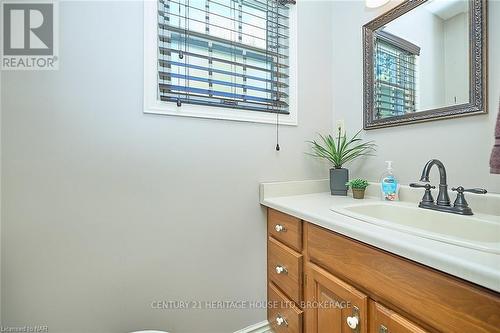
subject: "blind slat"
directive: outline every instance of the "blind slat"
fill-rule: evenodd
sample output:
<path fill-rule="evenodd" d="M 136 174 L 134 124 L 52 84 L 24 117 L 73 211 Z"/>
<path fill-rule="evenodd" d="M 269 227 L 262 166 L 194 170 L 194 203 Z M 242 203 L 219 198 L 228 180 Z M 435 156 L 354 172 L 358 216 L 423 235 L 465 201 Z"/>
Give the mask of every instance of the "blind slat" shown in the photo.
<path fill-rule="evenodd" d="M 379 67 L 379 72 L 385 71 L 389 71 L 393 72 L 398 73 L 412 74 L 412 76 L 415 76 L 415 72 L 414 67 L 415 69 L 415 64 L 409 65 L 403 65 L 399 64 L 398 66 L 389 66 L 381 64 L 377 67 Z"/>
<path fill-rule="evenodd" d="M 159 0 L 159 4 L 167 5 L 169 2 L 181 5 L 183 7 L 188 7 L 189 9 L 189 5 L 184 3 L 184 4 L 177 1 L 165 0 Z M 244 9 L 241 12 L 244 14 L 262 19 L 266 20 L 267 19 L 265 15 L 261 16 L 251 12 Z M 211 3 L 225 8 L 232 9 L 234 8 L 225 4 L 225 3 L 214 0 L 210 0 L 210 4 Z M 286 15 L 278 13 L 278 16 L 283 19 L 288 19 L 288 15 Z M 246 4 L 250 3 L 247 1 L 242 1 L 243 5 L 244 3 L 243 8 L 246 8 L 245 4 Z M 286 9 L 289 7 L 283 6 L 279 8 L 282 9 Z M 265 7 L 264 10 L 259 11 L 265 13 Z M 232 0 L 234 2 L 238 2 L 233 0 Z"/>
<path fill-rule="evenodd" d="M 263 102 L 252 100 L 238 99 L 229 99 L 222 96 L 208 95 L 204 93 L 200 94 L 196 92 L 190 92 L 183 90 L 179 90 L 172 94 L 171 93 L 171 89 L 167 86 L 163 86 L 160 90 L 160 96 L 166 98 L 171 97 L 174 99 L 179 98 L 188 99 L 192 99 L 205 100 L 221 104 L 228 104 L 232 100 L 237 104 L 242 105 L 250 105 L 256 107 L 270 107 L 281 108 L 286 112 L 285 108 L 288 107 L 288 103 L 282 101 L 278 101 L 274 100 Z"/>
<path fill-rule="evenodd" d="M 160 47 L 159 50 L 161 55 L 168 56 L 172 57 L 172 53 L 176 53 L 175 59 L 180 60 L 178 56 L 180 52 L 181 53 L 186 56 L 189 56 L 205 60 L 209 64 L 214 62 L 219 63 L 227 64 L 232 66 L 241 67 L 241 70 L 245 69 L 246 70 L 251 69 L 268 73 L 276 73 L 276 70 L 272 70 L 268 68 L 256 66 L 245 63 L 237 62 L 197 53 L 189 52 L 167 48 Z M 274 68 L 279 65 L 279 71 L 282 75 L 282 77 L 287 77 L 287 70 L 288 66 L 279 64 L 271 63 L 267 64 L 273 64 Z M 255 79 L 260 79 L 259 77 Z"/>
<path fill-rule="evenodd" d="M 219 107 L 230 107 L 234 109 L 240 109 L 253 111 L 289 114 L 288 110 L 282 109 L 277 109 L 272 107 L 267 104 L 261 104 L 259 107 L 254 104 L 244 103 L 239 102 L 233 103 L 232 101 L 216 100 L 197 99 L 196 97 L 192 98 L 165 96 L 161 96 L 162 101 L 177 103 L 178 102 L 199 105 Z"/>
<path fill-rule="evenodd" d="M 276 91 L 269 89 L 254 86 L 246 84 L 235 83 L 226 81 L 218 80 L 213 79 L 187 75 L 174 73 L 167 73 L 163 79 L 168 80 L 171 78 L 177 78 L 190 81 L 190 80 L 195 81 L 212 84 L 216 84 L 230 87 L 239 88 L 250 90 L 276 94 Z M 279 92 L 280 96 L 285 97 L 289 96 L 283 92 Z M 161 74 L 160 77 L 161 79 Z"/>
<path fill-rule="evenodd" d="M 394 83 L 384 81 L 376 80 L 377 88 L 380 89 L 379 85 L 390 86 L 388 87 L 404 90 L 410 90 L 411 88 L 407 86 Z M 415 93 L 410 93 L 413 94 Z"/>
<path fill-rule="evenodd" d="M 220 55 L 236 57 L 243 57 L 265 63 L 271 63 L 278 64 L 282 67 L 287 67 L 287 63 L 288 55 L 283 55 L 278 59 L 270 53 L 262 50 L 259 51 L 249 50 L 229 44 L 215 43 L 210 40 L 206 40 L 199 38 L 191 37 L 185 38 L 176 33 L 169 36 L 159 34 L 160 43 L 173 44 L 175 45 L 167 48 L 172 48 L 176 47 L 180 51 L 187 51 L 187 49 L 198 49 L 198 51 L 211 52 Z M 166 47 L 160 44 L 160 48 L 164 48 Z"/>
<path fill-rule="evenodd" d="M 288 87 L 288 84 L 275 80 L 277 79 L 271 80 L 267 79 L 264 77 L 260 77 L 249 75 L 228 71 L 196 65 L 183 63 L 174 61 L 163 60 L 159 60 L 159 64 L 161 67 L 170 68 L 170 66 L 176 66 L 190 68 L 204 71 L 208 72 L 212 72 L 226 75 L 235 76 L 255 80 L 272 83 L 279 86 L 284 87 Z M 288 75 L 282 74 L 279 76 L 282 78 L 288 78 Z M 273 74 L 276 76 L 276 73 Z"/>
<path fill-rule="evenodd" d="M 392 99 L 401 100 L 405 100 L 405 97 L 401 97 L 393 95 L 386 94 L 379 92 L 377 94 L 376 100 L 382 100 L 379 98 L 383 97 L 392 98 Z M 404 94 L 407 96 L 408 96 L 408 94 Z"/>
<path fill-rule="evenodd" d="M 212 16 L 216 16 L 221 18 L 235 21 L 233 18 L 225 15 L 222 15 L 213 11 L 206 11 L 206 7 L 202 8 L 192 6 L 188 3 L 187 5 L 176 1 L 168 0 L 168 4 L 163 1 L 159 1 L 170 7 L 169 4 L 179 5 L 186 8 L 190 11 L 192 10 L 199 11 L 204 13 L 208 13 Z M 242 10 L 237 10 L 242 14 L 252 16 L 260 20 L 265 21 L 267 17 L 262 17 L 252 14 L 245 12 Z M 271 26 L 276 23 L 280 28 L 284 29 L 288 29 L 290 27 L 278 21 L 278 23 L 274 22 L 268 25 Z M 245 22 L 244 24 L 249 26 L 253 26 L 260 29 L 265 29 L 251 23 Z M 164 15 L 162 11 L 160 11 L 160 15 Z M 211 3 L 215 3 L 213 0 Z"/>
<path fill-rule="evenodd" d="M 231 29 L 227 27 L 219 25 L 215 23 L 210 23 L 210 19 L 206 18 L 214 15 L 210 12 L 206 13 L 205 11 L 197 8 L 194 9 L 197 10 L 206 15 L 203 21 L 195 18 L 184 15 L 171 12 L 167 16 L 161 12 L 158 14 L 168 21 L 170 21 L 169 18 L 173 16 L 178 18 L 180 22 L 178 23 L 187 23 L 187 27 L 177 27 L 184 29 L 189 27 L 189 22 L 193 22 L 202 23 L 208 27 L 212 26 L 218 28 L 237 33 L 244 35 L 246 35 L 263 40 L 266 38 L 256 37 L 255 35 L 251 34 L 244 33 L 238 30 Z M 275 28 L 273 29 L 271 25 L 266 28 L 259 27 L 254 24 L 244 23 L 240 23 L 246 27 L 251 27 L 254 29 L 262 30 L 260 32 L 270 33 L 280 37 L 284 39 L 288 39 L 288 35 L 279 32 L 279 28 L 277 34 Z M 239 24 L 237 20 L 230 18 L 226 16 L 215 15 L 225 21 L 229 21 L 234 24 Z"/>
<path fill-rule="evenodd" d="M 232 29 L 215 23 L 211 23 L 207 20 L 203 21 L 198 19 L 191 18 L 173 13 L 170 13 L 169 16 L 173 16 L 178 18 L 187 26 L 183 27 L 164 23 L 163 24 L 168 27 L 173 27 L 181 29 L 188 29 L 189 31 L 190 22 L 195 23 L 199 23 L 203 24 L 207 28 L 213 27 L 220 29 L 233 33 L 244 36 L 248 36 L 262 41 L 266 41 L 266 37 L 257 37 L 258 33 L 252 34 L 246 33 L 239 30 Z M 258 29 L 262 30 L 261 33 L 271 34 L 275 36 L 279 36 L 279 38 L 284 39 L 288 39 L 288 36 L 280 33 L 274 33 L 268 29 L 260 28 L 256 28 L 254 25 L 250 26 L 254 29 Z M 232 23 L 238 22 L 233 20 Z"/>
<path fill-rule="evenodd" d="M 272 103 L 275 101 L 270 98 L 266 98 L 258 97 L 250 95 L 233 93 L 234 92 L 227 92 L 207 89 L 197 88 L 189 86 L 183 86 L 167 84 L 160 83 L 160 89 L 163 89 L 171 91 L 176 91 L 191 92 L 199 94 L 229 98 L 233 98 L 233 99 L 253 101 L 268 103 Z"/>
<path fill-rule="evenodd" d="M 160 23 L 160 29 L 172 31 L 182 34 L 187 35 L 194 36 L 208 41 L 217 42 L 228 45 L 231 47 L 247 50 L 254 51 L 258 53 L 263 53 L 271 56 L 283 58 L 288 57 L 285 54 L 248 45 L 244 44 L 240 42 L 231 41 L 223 38 L 202 33 L 196 31 L 188 30 Z M 159 34 L 165 38 L 167 36 Z"/>
<path fill-rule="evenodd" d="M 377 100 L 377 103 L 378 107 L 383 108 L 385 106 L 390 109 L 390 108 L 401 107 L 408 108 L 413 107 L 413 102 L 406 101 L 402 103 L 393 102 L 395 103 L 380 101 Z"/>
<path fill-rule="evenodd" d="M 412 112 L 414 111 L 413 109 L 408 107 L 409 108 L 403 108 L 403 110 L 392 109 L 388 108 L 379 107 L 378 110 L 382 110 L 387 111 L 393 114 L 394 115 L 398 115 L 406 113 Z"/>

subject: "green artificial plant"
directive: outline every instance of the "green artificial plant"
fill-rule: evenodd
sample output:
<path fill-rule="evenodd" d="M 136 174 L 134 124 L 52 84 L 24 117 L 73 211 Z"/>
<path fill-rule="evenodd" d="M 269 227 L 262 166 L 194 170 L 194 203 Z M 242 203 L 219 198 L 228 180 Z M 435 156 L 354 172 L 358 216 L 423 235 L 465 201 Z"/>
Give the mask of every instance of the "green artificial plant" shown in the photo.
<path fill-rule="evenodd" d="M 349 138 L 346 133 L 342 133 L 342 127 L 338 125 L 336 136 L 335 138 L 330 135 L 323 135 L 319 134 L 321 140 L 319 142 L 315 140 L 311 141 L 308 141 L 312 146 L 313 153 L 308 153 L 310 155 L 328 160 L 332 164 L 335 169 L 339 169 L 343 167 L 343 165 L 356 159 L 362 156 L 372 156 L 376 149 L 376 144 L 372 141 L 365 142 L 359 137 L 361 130 L 359 131 L 353 136 Z"/>

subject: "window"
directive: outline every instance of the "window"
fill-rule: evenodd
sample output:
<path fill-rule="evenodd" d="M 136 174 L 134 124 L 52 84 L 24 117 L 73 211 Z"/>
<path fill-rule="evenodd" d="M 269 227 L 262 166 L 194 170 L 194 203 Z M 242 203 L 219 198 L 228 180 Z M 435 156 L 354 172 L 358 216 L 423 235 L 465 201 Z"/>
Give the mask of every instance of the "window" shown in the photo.
<path fill-rule="evenodd" d="M 415 112 L 416 108 L 417 75 L 416 66 L 417 57 L 420 53 L 420 48 L 394 35 L 382 31 L 377 33 L 375 44 L 375 92 L 374 96 L 375 100 L 376 119 L 382 119 L 405 114 Z"/>
<path fill-rule="evenodd" d="M 160 0 L 145 2 L 145 112 L 212 118 L 276 123 L 277 113 L 282 124 L 296 124 L 296 78 L 295 13 L 294 6 L 283 0 Z"/>

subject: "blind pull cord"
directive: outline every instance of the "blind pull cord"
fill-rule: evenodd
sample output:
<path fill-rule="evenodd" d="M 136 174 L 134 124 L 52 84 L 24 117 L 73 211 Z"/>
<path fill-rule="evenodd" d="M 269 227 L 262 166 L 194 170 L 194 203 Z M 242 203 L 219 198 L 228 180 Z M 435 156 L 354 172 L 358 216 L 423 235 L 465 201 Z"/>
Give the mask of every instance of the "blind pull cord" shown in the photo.
<path fill-rule="evenodd" d="M 280 81 L 279 70 L 279 56 L 280 52 L 279 47 L 279 1 L 276 5 L 276 14 L 275 12 L 276 18 L 276 49 L 275 51 L 277 55 L 276 60 L 276 78 L 277 82 L 276 87 L 276 108 L 277 106 L 276 113 L 276 151 L 280 151 L 279 138 L 279 108 L 280 94 L 279 85 Z"/>
<path fill-rule="evenodd" d="M 184 51 L 187 55 L 188 51 L 188 39 L 189 33 L 188 35 L 189 27 L 189 20 L 188 18 L 190 14 L 189 9 L 189 0 L 185 0 L 184 6 L 185 16 L 184 29 L 185 27 L 184 46 Z M 185 60 L 184 58 L 185 65 L 184 70 L 184 77 L 185 91 L 186 95 L 185 98 L 188 102 L 190 98 L 189 94 L 188 93 L 187 95 L 189 83 L 189 75 L 190 73 L 188 65 L 188 58 L 187 56 Z"/>
<path fill-rule="evenodd" d="M 182 60 L 184 57 L 184 55 L 182 50 L 179 46 L 178 58 Z M 180 94 L 176 102 L 177 107 L 181 107 L 182 106 L 182 102 L 180 96 Z M 179 17 L 180 19 L 181 15 L 181 6 L 180 2 L 178 6 Z M 185 31 L 184 38 L 186 44 L 187 33 L 186 27 L 186 25 L 185 27 Z M 179 19 L 179 28 L 181 28 L 181 20 Z M 185 13 L 185 16 L 187 16 L 187 13 Z M 186 79 L 187 78 L 183 79 L 186 80 Z"/>
<path fill-rule="evenodd" d="M 276 113 L 276 151 L 280 151 L 279 138 L 279 113 Z"/>

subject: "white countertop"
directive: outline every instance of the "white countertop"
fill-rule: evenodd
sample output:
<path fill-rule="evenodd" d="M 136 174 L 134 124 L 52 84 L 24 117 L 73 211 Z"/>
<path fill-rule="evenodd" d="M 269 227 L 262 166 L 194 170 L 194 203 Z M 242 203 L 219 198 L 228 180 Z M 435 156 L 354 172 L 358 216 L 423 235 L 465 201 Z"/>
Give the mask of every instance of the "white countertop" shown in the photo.
<path fill-rule="evenodd" d="M 328 182 L 324 180 L 315 181 L 268 183 L 261 184 L 260 191 L 262 205 L 272 208 L 365 243 L 420 263 L 496 291 L 500 293 L 500 255 L 462 247 L 430 239 L 424 238 L 385 227 L 365 222 L 335 212 L 330 209 L 361 202 L 350 197 L 333 196 L 328 192 Z M 500 196 L 494 195 L 489 197 L 490 204 L 496 203 Z M 406 192 L 406 198 L 414 198 L 414 193 L 422 194 L 418 192 Z M 375 198 L 367 198 L 363 202 L 381 202 Z M 489 205 L 495 215 L 498 205 Z"/>

